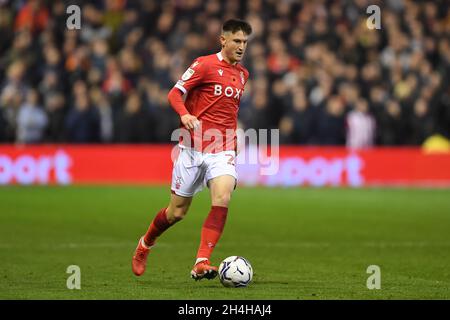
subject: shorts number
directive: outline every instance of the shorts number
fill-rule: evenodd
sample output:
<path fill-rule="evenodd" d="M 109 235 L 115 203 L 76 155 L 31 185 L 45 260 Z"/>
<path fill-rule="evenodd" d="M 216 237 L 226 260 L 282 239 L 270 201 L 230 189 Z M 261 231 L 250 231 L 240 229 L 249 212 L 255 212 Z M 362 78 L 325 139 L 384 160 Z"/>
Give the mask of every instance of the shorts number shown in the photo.
<path fill-rule="evenodd" d="M 234 159 L 235 161 L 235 156 L 230 154 L 225 154 L 225 156 L 229 157 L 227 164 L 235 166 Z"/>

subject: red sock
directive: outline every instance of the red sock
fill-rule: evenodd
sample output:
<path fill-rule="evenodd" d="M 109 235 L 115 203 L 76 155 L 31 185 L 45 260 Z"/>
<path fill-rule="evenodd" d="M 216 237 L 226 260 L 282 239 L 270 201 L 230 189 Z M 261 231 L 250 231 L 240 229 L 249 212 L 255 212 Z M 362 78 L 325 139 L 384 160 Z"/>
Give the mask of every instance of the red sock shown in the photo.
<path fill-rule="evenodd" d="M 209 259 L 215 246 L 220 238 L 223 231 L 227 216 L 228 208 L 219 206 L 212 206 L 211 210 L 208 215 L 204 223 L 202 228 L 200 246 L 197 254 L 197 258 L 205 258 Z"/>
<path fill-rule="evenodd" d="M 153 245 L 157 237 L 158 237 L 174 223 L 170 224 L 167 219 L 166 210 L 168 208 L 162 208 L 157 214 L 151 224 L 148 230 L 144 236 L 144 241 L 146 245 L 151 246 Z"/>

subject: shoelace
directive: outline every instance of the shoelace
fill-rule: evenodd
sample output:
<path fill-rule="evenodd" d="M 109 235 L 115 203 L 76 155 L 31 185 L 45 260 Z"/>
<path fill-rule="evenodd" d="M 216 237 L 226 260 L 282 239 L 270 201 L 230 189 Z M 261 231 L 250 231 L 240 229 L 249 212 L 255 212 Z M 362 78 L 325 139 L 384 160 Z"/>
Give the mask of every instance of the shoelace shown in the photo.
<path fill-rule="evenodd" d="M 145 259 L 147 252 L 146 252 L 142 250 L 138 250 L 136 257 L 136 259 L 141 261 Z"/>

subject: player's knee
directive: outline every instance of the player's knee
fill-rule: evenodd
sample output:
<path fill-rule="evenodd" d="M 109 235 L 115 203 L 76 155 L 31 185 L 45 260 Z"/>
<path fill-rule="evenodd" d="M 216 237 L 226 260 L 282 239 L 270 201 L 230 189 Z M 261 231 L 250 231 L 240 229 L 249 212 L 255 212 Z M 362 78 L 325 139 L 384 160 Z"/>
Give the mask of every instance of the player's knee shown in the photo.
<path fill-rule="evenodd" d="M 187 211 L 187 209 L 181 208 L 183 209 L 178 209 L 174 211 L 174 215 L 173 215 L 175 222 L 182 220 L 186 215 Z"/>
<path fill-rule="evenodd" d="M 218 206 L 228 207 L 228 205 L 231 199 L 231 193 L 227 192 L 222 192 L 224 193 L 219 193 L 213 197 L 213 205 Z"/>
<path fill-rule="evenodd" d="M 178 206 L 180 207 L 168 208 L 167 217 L 167 218 L 170 223 L 174 223 L 179 221 L 183 219 L 187 213 L 189 206 Z"/>

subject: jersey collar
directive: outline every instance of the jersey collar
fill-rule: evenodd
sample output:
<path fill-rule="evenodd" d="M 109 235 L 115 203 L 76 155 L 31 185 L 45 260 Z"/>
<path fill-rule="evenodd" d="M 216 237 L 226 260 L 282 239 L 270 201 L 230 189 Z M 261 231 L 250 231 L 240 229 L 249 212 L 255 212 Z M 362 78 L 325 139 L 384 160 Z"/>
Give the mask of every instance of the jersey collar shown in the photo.
<path fill-rule="evenodd" d="M 222 61 L 231 66 L 237 67 L 236 66 L 238 65 L 237 61 L 235 64 L 231 64 L 224 60 L 223 56 L 221 52 L 218 52 L 216 55 L 218 59 L 218 60 L 222 62 Z"/>

